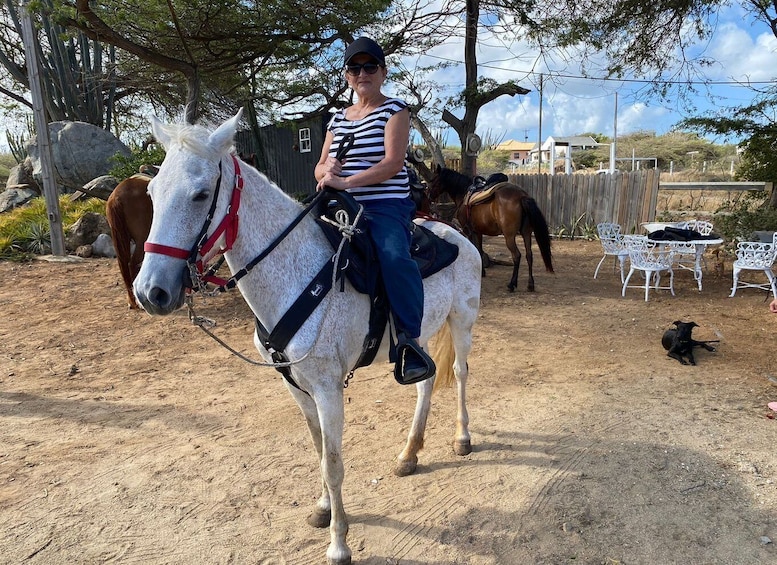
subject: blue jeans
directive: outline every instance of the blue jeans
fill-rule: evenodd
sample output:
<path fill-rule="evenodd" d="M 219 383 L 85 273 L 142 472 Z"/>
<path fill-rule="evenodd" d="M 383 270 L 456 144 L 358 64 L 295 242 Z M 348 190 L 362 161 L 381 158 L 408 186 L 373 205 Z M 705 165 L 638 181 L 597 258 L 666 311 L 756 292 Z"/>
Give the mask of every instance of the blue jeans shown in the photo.
<path fill-rule="evenodd" d="M 374 242 L 389 303 L 395 319 L 397 333 L 406 333 L 408 337 L 416 338 L 420 337 L 424 298 L 422 279 L 417 264 L 411 257 L 410 250 L 412 235 L 410 229 L 410 224 L 415 212 L 415 206 L 410 198 L 403 199 L 385 199 L 361 202 L 364 207 L 364 216 L 369 228 L 371 238 Z"/>

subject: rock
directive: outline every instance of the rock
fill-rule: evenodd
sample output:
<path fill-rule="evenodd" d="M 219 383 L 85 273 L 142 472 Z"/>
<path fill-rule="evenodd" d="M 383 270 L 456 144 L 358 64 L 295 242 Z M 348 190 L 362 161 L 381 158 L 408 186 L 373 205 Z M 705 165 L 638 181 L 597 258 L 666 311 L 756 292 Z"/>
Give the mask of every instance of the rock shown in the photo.
<path fill-rule="evenodd" d="M 757 241 L 765 243 L 772 243 L 774 231 L 766 231 L 758 230 L 751 233 L 749 237 L 749 241 Z"/>
<path fill-rule="evenodd" d="M 85 193 L 89 196 L 99 198 L 106 201 L 119 182 L 116 178 L 110 175 L 102 175 L 88 182 L 82 187 L 81 192 Z"/>
<path fill-rule="evenodd" d="M 40 194 L 30 188 L 25 188 L 26 185 L 18 185 L 21 187 L 15 188 L 10 188 L 0 193 L 0 213 L 8 211 L 14 208 L 25 204 Z"/>
<path fill-rule="evenodd" d="M 100 234 L 110 234 L 110 228 L 106 219 L 103 215 L 92 212 L 87 212 L 74 224 L 69 228 L 65 234 L 65 245 L 68 250 L 74 250 L 83 245 L 92 244 Z"/>
<path fill-rule="evenodd" d="M 92 250 L 93 256 L 102 257 L 115 258 L 116 254 L 111 237 L 108 234 L 100 233 L 92 244 Z"/>
<path fill-rule="evenodd" d="M 38 194 L 42 194 L 41 188 L 35 180 L 33 176 L 33 167 L 30 159 L 26 158 L 24 162 L 15 166 L 9 171 L 9 175 L 6 184 L 6 189 L 17 188 L 20 186 L 24 186 L 30 189 L 37 191 Z"/>
<path fill-rule="evenodd" d="M 131 151 L 110 132 L 96 126 L 82 122 L 61 121 L 49 123 L 49 132 L 53 165 L 57 183 L 71 191 L 79 190 L 92 180 L 107 174 L 113 165 L 112 157 L 118 154 L 129 156 Z M 36 180 L 41 178 L 41 167 L 37 137 L 33 137 L 28 143 L 26 149 L 32 164 L 33 175 Z"/>
<path fill-rule="evenodd" d="M 92 245 L 86 244 L 88 245 L 81 245 L 76 249 L 75 253 L 78 257 L 87 258 L 91 257 L 93 254 L 93 250 Z"/>

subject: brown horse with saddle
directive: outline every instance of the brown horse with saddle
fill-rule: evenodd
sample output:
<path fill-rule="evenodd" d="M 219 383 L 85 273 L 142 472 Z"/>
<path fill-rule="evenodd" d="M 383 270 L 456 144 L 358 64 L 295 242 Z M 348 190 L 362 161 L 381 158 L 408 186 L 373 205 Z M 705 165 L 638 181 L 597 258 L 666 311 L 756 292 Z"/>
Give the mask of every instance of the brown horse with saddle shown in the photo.
<path fill-rule="evenodd" d="M 532 232 L 535 235 L 547 272 L 553 272 L 550 237 L 547 223 L 535 200 L 526 192 L 518 186 L 509 182 L 488 183 L 483 179 L 472 179 L 451 169 L 437 166 L 429 190 L 429 198 L 433 201 L 437 200 L 441 194 L 446 193 L 453 199 L 456 205 L 456 217 L 466 235 L 472 239 L 482 254 L 482 237 L 504 235 L 506 244 L 513 261 L 513 271 L 507 288 L 511 293 L 516 289 L 521 254 L 516 243 L 516 237 L 520 234 L 523 239 L 529 277 L 527 291 L 535 291 L 535 284 L 533 274 L 533 256 L 531 246 Z"/>

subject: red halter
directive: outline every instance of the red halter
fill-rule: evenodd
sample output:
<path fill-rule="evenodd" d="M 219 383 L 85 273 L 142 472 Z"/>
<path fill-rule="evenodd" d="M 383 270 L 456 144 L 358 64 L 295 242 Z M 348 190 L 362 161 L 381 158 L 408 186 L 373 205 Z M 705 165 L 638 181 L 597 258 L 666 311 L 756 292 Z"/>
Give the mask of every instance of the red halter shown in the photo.
<path fill-rule="evenodd" d="M 243 181 L 237 157 L 232 156 L 235 175 L 235 183 L 227 213 L 211 235 L 204 242 L 200 243 L 206 234 L 212 212 L 210 212 L 203 228 L 203 232 L 195 244 L 194 248 L 190 250 L 159 244 L 147 241 L 144 245 L 144 251 L 148 253 L 154 253 L 185 260 L 195 264 L 197 272 L 203 281 L 221 285 L 226 284 L 225 280 L 208 273 L 202 276 L 208 261 L 218 255 L 222 254 L 231 249 L 237 237 L 240 200 L 243 187 Z M 214 250 L 215 243 L 224 234 L 224 246 Z M 214 209 L 218 196 L 218 184 L 212 205 Z"/>

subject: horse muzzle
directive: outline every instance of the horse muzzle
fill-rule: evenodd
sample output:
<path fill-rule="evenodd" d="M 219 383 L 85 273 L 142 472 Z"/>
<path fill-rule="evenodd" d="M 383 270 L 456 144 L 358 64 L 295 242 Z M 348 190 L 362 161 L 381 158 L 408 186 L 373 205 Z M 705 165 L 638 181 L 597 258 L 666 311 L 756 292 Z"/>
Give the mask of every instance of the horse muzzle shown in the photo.
<path fill-rule="evenodd" d="M 184 264 L 179 272 L 179 276 L 169 281 L 160 280 L 156 277 L 143 277 L 142 269 L 135 281 L 133 287 L 136 298 L 143 309 L 151 315 L 168 315 L 182 307 L 184 303 L 187 291 L 192 285 L 188 267 Z"/>

